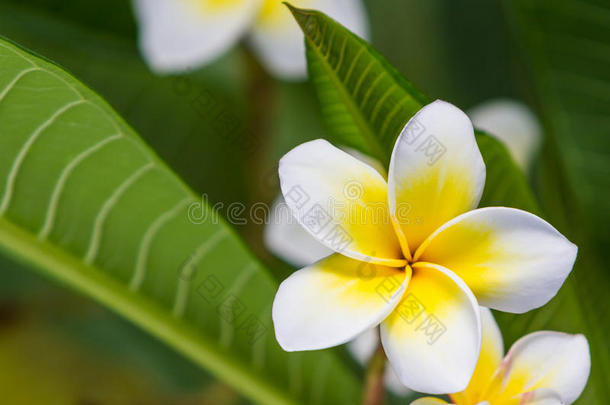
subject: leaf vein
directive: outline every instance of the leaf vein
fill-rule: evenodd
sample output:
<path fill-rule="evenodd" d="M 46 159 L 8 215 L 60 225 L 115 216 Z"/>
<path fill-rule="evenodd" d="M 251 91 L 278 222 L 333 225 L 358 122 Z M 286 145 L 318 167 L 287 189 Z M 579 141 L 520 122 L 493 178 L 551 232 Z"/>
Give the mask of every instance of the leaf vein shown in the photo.
<path fill-rule="evenodd" d="M 364 52 L 365 48 L 363 47 L 362 46 L 354 57 L 351 64 L 346 73 L 346 76 L 344 80 L 345 83 L 348 83 L 359 59 L 362 55 Z"/>
<path fill-rule="evenodd" d="M 391 111 L 390 111 L 386 117 L 379 133 L 381 134 L 385 134 L 387 129 L 387 127 L 391 122 L 395 114 L 397 114 L 400 110 L 403 103 L 407 101 L 407 98 L 403 97 L 394 105 L 394 106 Z"/>
<path fill-rule="evenodd" d="M 37 67 L 32 67 L 27 69 L 23 70 L 18 74 L 16 76 L 5 88 L 0 94 L 0 100 L 1 102 L 4 98 L 15 85 L 20 80 L 27 74 L 34 71 L 39 71 L 43 70 Z"/>
<path fill-rule="evenodd" d="M 78 100 L 69 103 L 55 111 L 51 116 L 35 129 L 23 145 L 16 157 L 9 172 L 3 198 L 0 204 L 0 217 L 4 214 L 8 208 L 11 201 L 17 175 L 25 158 L 31 147 L 43 131 L 55 122 L 57 118 L 70 109 L 75 106 L 84 103 L 84 100 Z"/>
<path fill-rule="evenodd" d="M 232 285 L 229 289 L 230 294 L 237 296 L 253 275 L 257 267 L 255 263 L 249 263 L 239 272 L 240 274 L 234 281 Z M 219 340 L 219 344 L 223 347 L 229 347 L 233 341 L 235 327 L 233 322 L 229 322 L 223 318 L 219 317 L 221 325 L 220 326 L 221 331 Z"/>
<path fill-rule="evenodd" d="M 103 232 L 103 226 L 108 215 L 119 200 L 122 195 L 146 173 L 156 166 L 153 162 L 149 162 L 141 167 L 124 180 L 104 203 L 95 219 L 94 225 L 90 242 L 88 249 L 84 257 L 84 262 L 87 264 L 92 264 L 98 254 Z"/>
<path fill-rule="evenodd" d="M 122 137 L 120 134 L 116 134 L 104 139 L 83 151 L 78 155 L 64 167 L 53 190 L 49 205 L 45 215 L 45 220 L 41 229 L 38 235 L 39 239 L 44 240 L 46 239 L 52 230 L 54 223 L 59 201 L 61 194 L 70 175 L 77 166 L 88 157 L 97 151 L 101 149 L 107 144 Z"/>
<path fill-rule="evenodd" d="M 368 100 L 373 93 L 375 89 L 380 82 L 387 73 L 388 72 L 384 70 L 381 74 L 378 75 L 375 79 L 370 85 L 361 102 L 360 109 L 364 109 Z M 373 119 L 369 122 L 373 123 Z"/>
<path fill-rule="evenodd" d="M 185 312 L 189 289 L 195 270 L 195 263 L 201 260 L 220 242 L 229 234 L 226 229 L 222 228 L 202 243 L 184 265 L 179 277 L 177 290 L 174 304 L 173 313 L 174 317 L 182 317 Z"/>
<path fill-rule="evenodd" d="M 342 45 L 338 62 L 336 66 L 335 71 L 337 72 L 339 71 L 344 60 L 345 53 L 347 42 L 347 37 L 344 37 L 344 40 Z"/>
<path fill-rule="evenodd" d="M 190 197 L 186 197 L 169 210 L 162 214 L 154 220 L 145 232 L 139 247 L 136 261 L 136 265 L 132 279 L 130 282 L 129 288 L 133 291 L 137 291 L 140 287 L 145 277 L 147 267 L 147 263 L 150 247 L 154 238 L 163 226 L 173 218 L 180 210 L 184 208 L 191 199 Z"/>

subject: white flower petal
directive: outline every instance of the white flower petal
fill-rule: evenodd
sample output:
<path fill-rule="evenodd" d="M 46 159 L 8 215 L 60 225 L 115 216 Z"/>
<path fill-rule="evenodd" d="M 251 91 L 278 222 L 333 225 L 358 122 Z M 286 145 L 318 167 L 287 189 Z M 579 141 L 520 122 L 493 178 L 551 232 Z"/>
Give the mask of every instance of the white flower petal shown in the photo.
<path fill-rule="evenodd" d="M 476 127 L 484 130 L 504 142 L 515 161 L 524 171 L 528 170 L 532 163 L 534 157 L 540 146 L 542 138 L 542 131 L 541 126 L 537 118 L 525 104 L 507 99 L 495 99 L 483 103 L 471 109 L 468 113 Z"/>
<path fill-rule="evenodd" d="M 504 346 L 502 334 L 498 325 L 492 313 L 488 308 L 480 307 L 482 330 L 482 343 L 481 352 L 487 356 L 486 360 L 490 366 L 494 366 L 486 369 L 492 373 L 496 371 L 495 370 L 500 364 L 504 355 Z M 481 362 L 481 357 L 478 361 Z"/>
<path fill-rule="evenodd" d="M 504 348 L 502 334 L 491 312 L 488 308 L 480 307 L 482 328 L 482 332 L 481 349 L 475 370 L 467 388 L 464 391 L 450 395 L 453 402 L 461 404 L 466 403 L 470 404 L 481 400 L 495 373 L 502 361 L 504 356 Z"/>
<path fill-rule="evenodd" d="M 562 399 L 559 394 L 554 391 L 547 389 L 541 388 L 517 396 L 512 398 L 514 402 L 520 405 L 568 405 Z"/>
<path fill-rule="evenodd" d="M 365 154 L 353 148 L 347 147 L 340 148 L 347 153 L 368 165 L 376 170 L 381 174 L 384 179 L 387 179 L 387 171 L 385 167 L 377 160 L 368 155 Z"/>
<path fill-rule="evenodd" d="M 280 195 L 275 201 L 270 212 L 263 236 L 266 247 L 273 253 L 284 260 L 298 267 L 309 265 L 333 253 L 333 251 L 324 246 L 309 234 L 298 222 L 293 216 L 290 209 Z M 387 174 L 380 162 L 352 148 L 343 147 L 344 151 L 370 166 L 376 170 L 385 178 L 387 178 Z"/>
<path fill-rule="evenodd" d="M 425 397 L 417 400 L 411 403 L 411 405 L 431 405 L 448 404 L 448 403 L 440 399 L 432 397 Z M 490 405 L 488 401 L 483 401 L 476 404 L 477 405 Z"/>
<path fill-rule="evenodd" d="M 582 335 L 574 335 L 557 332 L 542 331 L 530 334 L 520 339 L 514 344 L 504 360 L 501 368 L 496 377 L 495 387 L 499 387 L 498 400 L 524 394 L 525 399 L 538 399 L 558 397 L 566 404 L 571 404 L 578 398 L 584 389 L 590 372 L 590 353 L 587 339 Z"/>
<path fill-rule="evenodd" d="M 437 398 L 431 397 L 423 397 L 411 402 L 411 405 L 430 405 L 449 404 L 445 401 Z"/>
<path fill-rule="evenodd" d="M 323 140 L 317 140 L 302 144 L 288 153 L 280 160 L 279 173 L 281 187 L 284 198 L 299 222 L 308 232 L 324 245 L 337 252 L 356 259 L 398 267 L 406 265 L 389 214 L 387 199 L 387 185 L 384 179 L 376 170 Z"/>
<path fill-rule="evenodd" d="M 251 24 L 260 6 L 260 0 L 233 0 L 221 3 L 215 0 L 133 0 L 134 9 L 138 22 L 140 32 L 139 37 L 140 48 L 145 58 L 153 70 L 162 74 L 192 70 L 214 60 L 236 43 Z"/>
<path fill-rule="evenodd" d="M 452 218 L 476 207 L 481 197 L 485 180 L 485 166 L 476 142 L 471 122 L 463 112 L 451 104 L 438 100 L 421 109 L 407 124 L 396 141 L 390 164 L 388 183 L 390 209 L 406 240 L 411 253 L 437 228 Z"/>
<path fill-rule="evenodd" d="M 250 38 L 250 43 L 261 59 L 266 68 L 277 77 L 294 80 L 306 78 L 306 70 L 305 51 L 303 34 L 286 6 L 279 0 L 265 0 L 263 9 L 252 30 Z M 368 22 L 365 9 L 361 0 L 296 0 L 290 2 L 293 6 L 319 10 L 327 14 L 362 37 L 368 38 Z"/>
<path fill-rule="evenodd" d="M 572 269 L 577 253 L 577 247 L 569 241 L 548 223 L 533 214 L 517 209 L 501 207 L 489 207 L 471 211 L 451 220 L 436 231 L 420 248 L 416 254 L 416 259 L 439 264 L 450 269 L 463 279 L 476 296 L 481 305 L 507 312 L 522 313 L 541 306 L 548 302 L 557 292 Z"/>
<path fill-rule="evenodd" d="M 274 203 L 271 209 L 267 225 L 265 227 L 263 236 L 266 247 L 273 253 L 287 262 L 299 267 L 314 263 L 319 260 L 330 255 L 333 251 L 324 246 L 308 233 L 298 222 L 292 215 L 291 210 L 280 196 Z"/>
<path fill-rule="evenodd" d="M 272 314 L 277 341 L 284 350 L 289 351 L 322 349 L 345 343 L 364 331 L 377 325 L 392 311 L 399 301 L 408 283 L 410 271 L 365 263 L 338 254 L 334 254 L 317 263 L 296 272 L 281 283 L 273 304 Z"/>
<path fill-rule="evenodd" d="M 474 370 L 479 356 L 481 337 L 481 324 L 479 308 L 473 295 L 465 284 L 452 272 L 437 265 L 425 263 L 415 263 L 413 267 L 413 275 L 401 302 L 389 316 L 381 323 L 381 337 L 384 349 L 393 368 L 403 384 L 416 391 L 434 394 L 442 394 L 460 391 L 466 388 Z"/>

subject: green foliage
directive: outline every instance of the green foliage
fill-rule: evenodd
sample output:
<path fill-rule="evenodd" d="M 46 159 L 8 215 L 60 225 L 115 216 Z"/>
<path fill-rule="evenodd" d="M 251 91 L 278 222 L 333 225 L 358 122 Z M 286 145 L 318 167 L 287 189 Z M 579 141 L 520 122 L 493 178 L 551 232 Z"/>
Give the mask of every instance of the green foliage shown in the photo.
<path fill-rule="evenodd" d="M 100 31 L 96 25 L 90 23 L 93 15 L 76 20 L 75 10 L 82 8 L 81 2 L 69 1 L 61 2 L 52 0 L 44 12 L 30 2 L 17 5 L 0 2 L 0 23 L 3 35 L 65 67 L 104 98 L 187 184 L 197 192 L 206 193 L 212 203 L 242 201 L 246 198 L 245 164 L 249 154 L 251 141 L 248 137 L 247 98 L 246 80 L 242 53 L 236 50 L 203 71 L 194 72 L 186 76 L 166 77 L 154 76 L 143 61 L 134 41 L 116 35 L 116 30 L 109 32 Z M 122 20 L 130 16 L 129 5 L 121 1 L 122 7 L 92 0 L 87 6 L 100 17 L 99 9 L 106 8 Z M 230 118 L 231 126 L 225 123 L 219 116 Z M 218 172 L 223 173 L 224 181 L 218 181 Z"/>
<path fill-rule="evenodd" d="M 610 41 L 610 8 L 608 3 L 599 1 L 567 0 L 552 2 L 535 0 L 527 1 L 505 2 L 505 8 L 510 19 L 514 36 L 529 64 L 535 99 L 547 131 L 546 145 L 536 175 L 536 182 L 543 208 L 555 224 L 579 246 L 579 259 L 567 288 L 571 290 L 562 305 L 547 314 L 543 327 L 561 328 L 584 333 L 590 341 L 592 356 L 592 370 L 588 388 L 579 403 L 605 403 L 610 396 L 608 377 L 610 373 L 610 354 L 608 350 L 610 335 L 610 308 L 607 296 L 610 279 L 608 268 L 610 237 L 610 211 L 607 206 L 610 195 L 610 176 L 608 164 L 610 160 Z"/>
<path fill-rule="evenodd" d="M 205 202 L 198 201 L 193 192 L 185 186 L 106 103 L 62 69 L 5 41 L 1 41 L 0 108 L 0 249 L 105 304 L 172 346 L 255 400 L 264 403 L 288 404 L 308 401 L 320 403 L 354 403 L 360 392 L 355 380 L 329 352 L 287 354 L 278 347 L 273 334 L 270 311 L 277 284 L 249 253 L 229 228 Z"/>
<path fill-rule="evenodd" d="M 316 88 L 320 100 L 323 117 L 331 137 L 345 145 L 361 150 L 387 164 L 393 148 L 395 139 L 406 122 L 406 119 L 426 103 L 427 99 L 413 88 L 410 83 L 368 44 L 345 28 L 320 12 L 290 8 L 305 35 L 307 59 L 310 78 Z"/>
<path fill-rule="evenodd" d="M 407 80 L 367 43 L 321 12 L 291 7 L 291 11 L 305 34 L 307 55 L 310 77 L 316 89 L 324 120 L 331 139 L 338 144 L 354 147 L 379 159 L 383 162 L 388 162 L 396 139 L 407 121 L 430 100 L 417 91 Z M 481 204 L 485 206 L 500 205 L 516 207 L 532 211 L 538 210 L 535 201 L 522 173 L 515 165 L 504 146 L 494 138 L 479 131 L 475 135 L 487 167 L 487 182 Z"/>

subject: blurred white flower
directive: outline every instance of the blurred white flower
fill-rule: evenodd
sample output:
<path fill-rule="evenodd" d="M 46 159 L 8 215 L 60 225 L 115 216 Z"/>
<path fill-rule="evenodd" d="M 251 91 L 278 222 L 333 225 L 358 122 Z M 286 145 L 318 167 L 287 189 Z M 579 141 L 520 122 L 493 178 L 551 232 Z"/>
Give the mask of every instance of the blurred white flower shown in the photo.
<path fill-rule="evenodd" d="M 303 228 L 292 216 L 292 212 L 286 204 L 281 196 L 274 203 L 270 212 L 269 219 L 264 231 L 264 242 L 268 250 L 285 261 L 297 267 L 301 267 L 315 262 L 333 253 L 333 251 L 320 243 L 307 232 Z"/>
<path fill-rule="evenodd" d="M 306 77 L 306 67 L 303 35 L 286 6 L 279 0 L 132 0 L 140 32 L 140 48 L 146 60 L 154 71 L 161 74 L 182 72 L 195 69 L 213 61 L 243 38 L 248 42 L 263 64 L 272 74 L 285 79 L 300 79 Z M 368 38 L 368 22 L 362 0 L 293 0 L 292 4 L 298 7 L 317 9 L 329 15 L 362 37 Z"/>
<path fill-rule="evenodd" d="M 507 99 L 495 99 L 479 104 L 467 112 L 475 127 L 487 131 L 505 144 L 515 161 L 524 172 L 528 171 L 540 146 L 542 138 L 542 131 L 541 126 L 535 114 L 523 103 Z"/>

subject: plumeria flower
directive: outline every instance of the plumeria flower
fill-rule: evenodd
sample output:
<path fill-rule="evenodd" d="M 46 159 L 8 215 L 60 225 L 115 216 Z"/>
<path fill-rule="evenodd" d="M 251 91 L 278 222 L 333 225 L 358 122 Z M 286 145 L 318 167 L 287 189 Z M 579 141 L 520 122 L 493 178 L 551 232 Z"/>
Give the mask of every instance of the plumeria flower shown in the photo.
<path fill-rule="evenodd" d="M 510 312 L 521 313 L 543 305 L 555 295 L 569 273 L 576 258 L 577 248 L 549 224 L 536 216 L 518 209 L 495 207 L 477 209 L 485 181 L 485 165 L 476 143 L 471 122 L 461 110 L 445 102 L 437 101 L 421 109 L 407 124 L 396 141 L 388 172 L 388 181 L 375 169 L 323 140 L 315 140 L 296 147 L 281 159 L 279 167 L 280 183 L 284 199 L 301 225 L 316 239 L 335 253 L 294 273 L 280 285 L 273 304 L 272 314 L 276 337 L 281 347 L 288 351 L 323 349 L 348 342 L 363 332 L 379 325 L 383 348 L 393 369 L 403 384 L 416 391 L 432 393 L 458 392 L 466 388 L 479 357 L 481 330 L 479 305 Z"/>
<path fill-rule="evenodd" d="M 305 78 L 306 72 L 305 52 L 302 32 L 281 0 L 133 0 L 134 7 L 140 30 L 140 48 L 151 68 L 158 73 L 171 73 L 188 71 L 210 63 L 219 57 L 244 37 L 269 71 L 280 78 L 291 79 Z M 364 38 L 368 37 L 368 22 L 362 0 L 296 0 L 291 2 L 296 6 L 319 9 Z"/>
<path fill-rule="evenodd" d="M 332 250 L 323 245 L 308 233 L 295 219 L 281 196 L 274 203 L 270 211 L 268 222 L 263 234 L 265 244 L 270 251 L 287 262 L 298 267 L 306 266 L 332 254 Z M 364 366 L 368 364 L 379 344 L 379 328 L 374 328 L 364 332 L 348 343 L 348 350 L 358 362 Z M 397 396 L 404 396 L 412 392 L 402 384 L 391 367 L 386 367 L 384 371 L 384 385 Z M 342 148 L 353 156 L 369 164 L 386 177 L 385 170 L 377 161 L 354 150 Z"/>
<path fill-rule="evenodd" d="M 488 132 L 503 142 L 507 147 L 513 158 L 522 170 L 528 172 L 542 141 L 542 130 L 538 119 L 528 107 L 522 103 L 507 99 L 493 99 L 473 107 L 468 113 L 474 125 Z"/>
<path fill-rule="evenodd" d="M 464 391 L 449 395 L 454 405 L 568 405 L 573 403 L 580 395 L 584 389 L 590 372 L 590 353 L 587 339 L 582 335 L 573 335 L 564 333 L 545 331 L 536 332 L 523 337 L 514 344 L 503 359 L 504 347 L 501 333 L 490 311 L 482 307 L 481 311 L 482 329 L 482 343 L 480 357 L 471 381 Z M 448 404 L 437 398 L 426 397 L 415 401 L 410 405 L 427 405 Z"/>
<path fill-rule="evenodd" d="M 264 242 L 269 250 L 287 262 L 297 266 L 306 266 L 332 254 L 332 250 L 323 245 L 310 235 L 294 218 L 284 200 L 280 197 L 274 203 L 270 211 L 269 220 L 264 232 Z M 377 327 L 364 332 L 348 343 L 348 349 L 355 359 L 363 366 L 367 364 L 373 355 L 379 344 L 379 332 Z M 384 371 L 384 385 L 397 396 L 404 396 L 412 392 L 402 384 L 391 367 L 387 367 Z M 361 157 L 374 163 L 375 161 Z M 353 150 L 349 152 L 354 156 Z"/>

